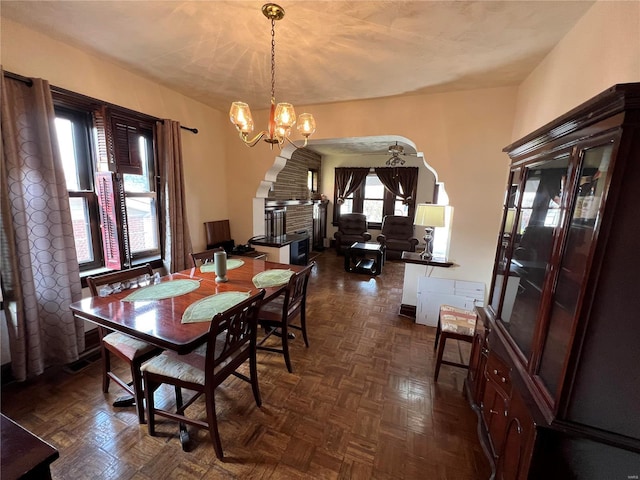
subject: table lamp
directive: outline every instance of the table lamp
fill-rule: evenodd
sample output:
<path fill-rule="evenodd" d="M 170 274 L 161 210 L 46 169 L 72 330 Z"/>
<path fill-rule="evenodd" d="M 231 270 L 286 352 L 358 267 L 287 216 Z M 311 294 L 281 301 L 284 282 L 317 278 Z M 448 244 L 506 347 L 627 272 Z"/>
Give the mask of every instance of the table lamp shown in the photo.
<path fill-rule="evenodd" d="M 425 235 L 424 239 L 426 244 L 424 251 L 420 257 L 424 260 L 430 260 L 433 255 L 433 235 L 435 227 L 441 227 L 445 226 L 445 206 L 441 205 L 427 204 L 417 204 L 414 225 L 425 226 Z"/>

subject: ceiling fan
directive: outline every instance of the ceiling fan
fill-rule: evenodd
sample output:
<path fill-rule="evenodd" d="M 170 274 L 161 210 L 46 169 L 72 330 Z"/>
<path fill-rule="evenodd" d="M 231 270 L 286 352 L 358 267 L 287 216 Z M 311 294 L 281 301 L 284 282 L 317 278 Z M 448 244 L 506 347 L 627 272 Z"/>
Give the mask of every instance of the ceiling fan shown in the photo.
<path fill-rule="evenodd" d="M 395 145 L 390 145 L 388 148 L 388 153 L 392 156 L 386 161 L 385 165 L 393 167 L 400 166 L 405 164 L 405 160 L 402 156 L 417 156 L 417 154 L 404 153 L 404 147 L 400 145 L 396 142 Z"/>

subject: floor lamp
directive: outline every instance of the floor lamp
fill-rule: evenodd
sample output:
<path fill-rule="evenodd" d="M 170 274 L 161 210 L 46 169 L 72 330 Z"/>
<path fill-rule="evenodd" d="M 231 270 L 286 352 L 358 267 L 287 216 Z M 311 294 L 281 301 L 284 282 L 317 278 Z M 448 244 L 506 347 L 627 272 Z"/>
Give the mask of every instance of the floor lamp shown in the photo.
<path fill-rule="evenodd" d="M 425 249 L 421 256 L 422 260 L 430 260 L 433 255 L 433 235 L 435 227 L 441 227 L 445 226 L 445 206 L 441 205 L 425 204 L 417 204 L 414 225 L 425 227 Z"/>

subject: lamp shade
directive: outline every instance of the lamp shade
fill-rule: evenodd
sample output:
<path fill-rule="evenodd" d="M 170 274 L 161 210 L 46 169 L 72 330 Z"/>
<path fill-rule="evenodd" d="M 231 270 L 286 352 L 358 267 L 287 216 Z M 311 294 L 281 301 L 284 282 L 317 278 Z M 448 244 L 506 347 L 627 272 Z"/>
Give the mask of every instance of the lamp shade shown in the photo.
<path fill-rule="evenodd" d="M 421 204 L 417 204 L 414 224 L 429 227 L 445 227 L 445 205 Z"/>
<path fill-rule="evenodd" d="M 249 106 L 243 102 L 233 102 L 229 114 L 231 121 L 241 133 L 251 133 L 254 128 L 253 120 Z"/>
<path fill-rule="evenodd" d="M 299 133 L 306 138 L 313 134 L 316 129 L 316 125 L 315 120 L 312 114 L 307 113 L 303 113 L 298 116 L 298 124 L 297 128 Z"/>

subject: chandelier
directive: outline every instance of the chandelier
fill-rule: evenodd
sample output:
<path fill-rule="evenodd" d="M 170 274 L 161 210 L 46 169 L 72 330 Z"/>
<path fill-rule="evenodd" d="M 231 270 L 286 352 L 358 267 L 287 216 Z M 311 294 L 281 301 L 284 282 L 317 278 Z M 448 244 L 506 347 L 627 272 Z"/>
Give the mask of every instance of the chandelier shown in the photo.
<path fill-rule="evenodd" d="M 229 114 L 230 120 L 235 126 L 242 141 L 249 147 L 255 146 L 262 139 L 272 147 L 276 143 L 280 148 L 285 141 L 293 144 L 289 138 L 293 126 L 297 123 L 297 130 L 305 138 L 304 146 L 308 145 L 308 137 L 314 133 L 316 128 L 315 120 L 311 114 L 307 113 L 300 114 L 297 119 L 293 105 L 289 103 L 276 103 L 275 98 L 275 21 L 284 18 L 285 10 L 277 4 L 268 3 L 262 6 L 262 12 L 271 22 L 271 101 L 268 128 L 260 132 L 254 138 L 248 138 L 255 128 L 248 103 L 237 101 L 232 103 Z"/>

